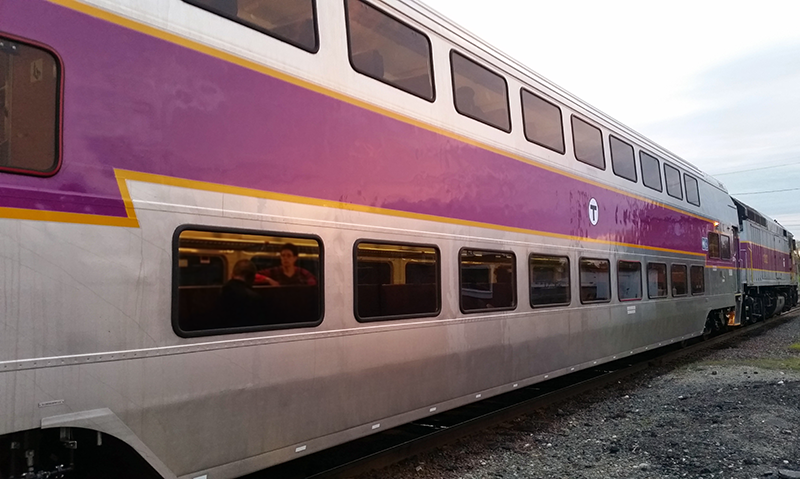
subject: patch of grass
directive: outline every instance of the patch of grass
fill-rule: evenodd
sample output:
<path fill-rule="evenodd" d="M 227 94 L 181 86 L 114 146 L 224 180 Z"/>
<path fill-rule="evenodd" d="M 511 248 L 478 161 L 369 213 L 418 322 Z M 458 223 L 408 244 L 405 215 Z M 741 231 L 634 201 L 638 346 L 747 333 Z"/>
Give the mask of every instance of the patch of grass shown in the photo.
<path fill-rule="evenodd" d="M 789 349 L 793 350 L 797 350 L 800 351 L 800 342 L 792 344 L 789 347 Z"/>
<path fill-rule="evenodd" d="M 800 357 L 792 357 L 788 358 L 776 359 L 772 358 L 744 359 L 721 361 L 703 361 L 701 364 L 708 366 L 748 366 L 761 368 L 765 369 L 782 370 L 800 371 Z"/>

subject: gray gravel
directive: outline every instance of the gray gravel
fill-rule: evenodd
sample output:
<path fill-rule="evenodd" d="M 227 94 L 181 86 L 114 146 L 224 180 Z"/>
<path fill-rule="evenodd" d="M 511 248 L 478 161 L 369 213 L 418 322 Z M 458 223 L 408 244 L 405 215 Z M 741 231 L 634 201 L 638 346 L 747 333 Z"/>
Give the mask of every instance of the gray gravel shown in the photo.
<path fill-rule="evenodd" d="M 683 359 L 662 367 L 648 370 L 627 380 L 465 438 L 453 444 L 378 471 L 362 475 L 358 479 L 396 478 L 400 479 L 595 478 L 759 478 L 800 477 L 800 350 L 789 347 L 800 342 L 800 319 L 794 319 L 758 335 Z M 799 311 L 788 316 L 800 317 Z"/>

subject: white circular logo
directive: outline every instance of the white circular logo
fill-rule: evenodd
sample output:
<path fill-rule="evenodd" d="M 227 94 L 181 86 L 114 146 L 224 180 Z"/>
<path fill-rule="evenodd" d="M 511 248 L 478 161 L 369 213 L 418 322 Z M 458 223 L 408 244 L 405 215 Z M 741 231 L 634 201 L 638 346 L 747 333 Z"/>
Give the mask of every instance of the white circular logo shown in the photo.
<path fill-rule="evenodd" d="M 599 209 L 597 201 L 593 198 L 590 199 L 588 211 L 590 221 L 592 225 L 596 225 L 598 223 L 599 215 Z"/>

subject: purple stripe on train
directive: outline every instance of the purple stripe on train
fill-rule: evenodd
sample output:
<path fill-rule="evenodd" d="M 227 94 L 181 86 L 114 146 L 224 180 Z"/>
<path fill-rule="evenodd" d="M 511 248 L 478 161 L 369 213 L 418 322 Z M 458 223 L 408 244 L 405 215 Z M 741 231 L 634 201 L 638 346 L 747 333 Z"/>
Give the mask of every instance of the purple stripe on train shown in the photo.
<path fill-rule="evenodd" d="M 791 254 L 780 252 L 755 243 L 745 242 L 740 243 L 740 255 L 743 267 L 767 271 L 773 271 L 777 273 L 791 273 L 792 267 Z"/>
<path fill-rule="evenodd" d="M 62 171 L 51 179 L 0 174 L 0 206 L 125 216 L 112 167 L 328 200 L 595 239 L 702 253 L 701 241 L 711 226 L 708 222 L 532 166 L 381 115 L 147 35 L 42 1 L 4 2 L 0 8 L 0 29 L 49 44 L 59 52 L 65 64 L 64 158 Z M 594 227 L 589 220 L 589 202 L 593 197 L 599 205 L 599 221 Z"/>

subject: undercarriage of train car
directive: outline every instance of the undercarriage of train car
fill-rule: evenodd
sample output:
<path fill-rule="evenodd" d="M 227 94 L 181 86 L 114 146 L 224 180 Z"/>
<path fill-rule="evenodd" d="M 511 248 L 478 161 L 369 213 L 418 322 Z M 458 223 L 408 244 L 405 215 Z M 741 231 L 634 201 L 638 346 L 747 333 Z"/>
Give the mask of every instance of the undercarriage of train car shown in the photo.
<path fill-rule="evenodd" d="M 10 434 L 0 437 L 0 479 L 98 479 L 107 478 L 136 479 L 156 479 L 161 477 L 149 464 L 126 443 L 110 435 L 88 429 L 63 427 L 47 429 L 34 429 Z"/>
<path fill-rule="evenodd" d="M 746 287 L 745 292 L 741 320 L 741 324 L 750 324 L 768 319 L 787 311 L 796 306 L 798 302 L 798 292 L 796 286 L 771 286 L 763 287 Z"/>

